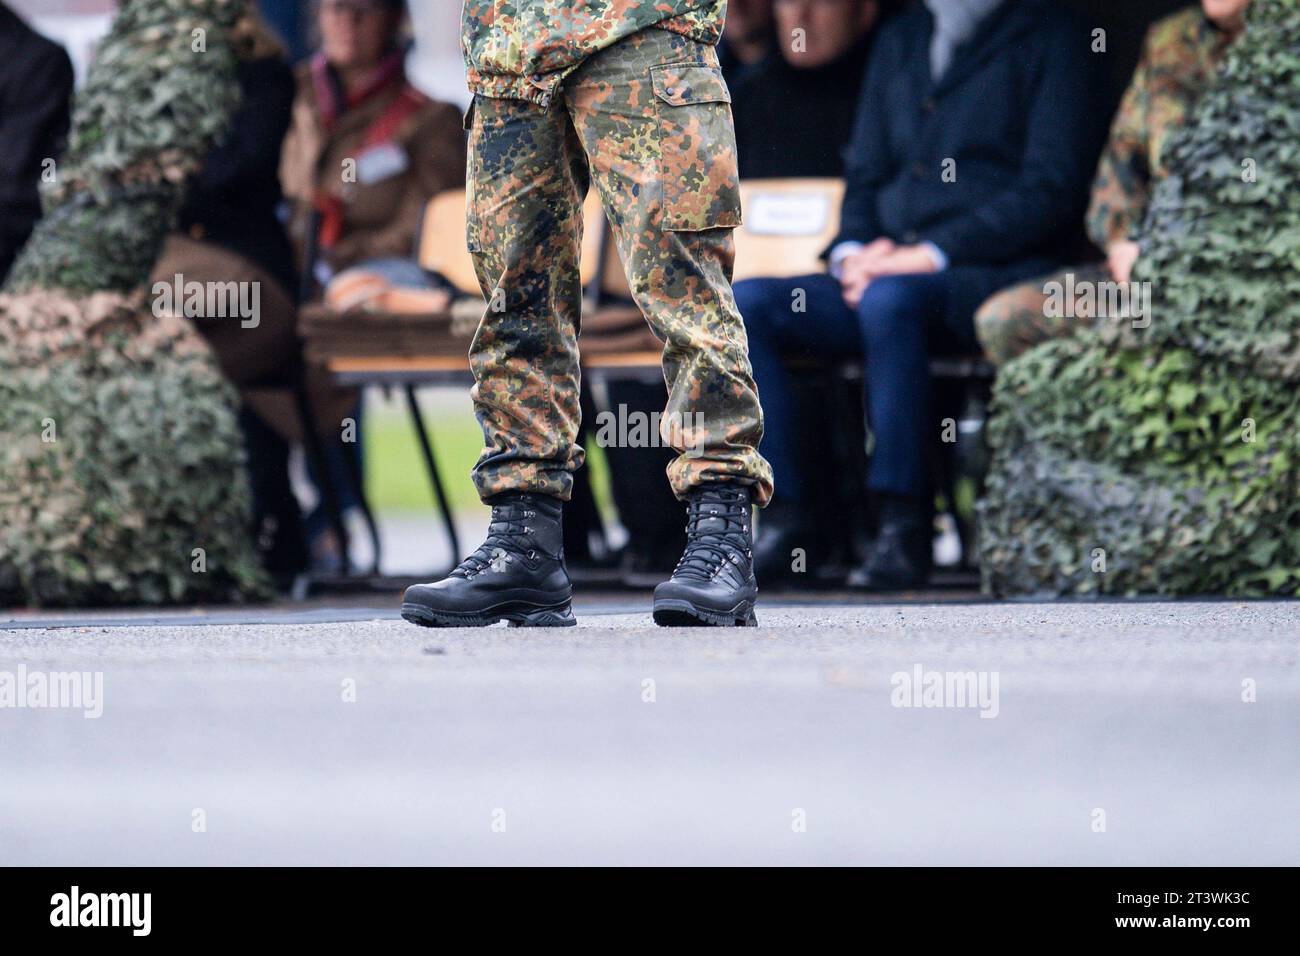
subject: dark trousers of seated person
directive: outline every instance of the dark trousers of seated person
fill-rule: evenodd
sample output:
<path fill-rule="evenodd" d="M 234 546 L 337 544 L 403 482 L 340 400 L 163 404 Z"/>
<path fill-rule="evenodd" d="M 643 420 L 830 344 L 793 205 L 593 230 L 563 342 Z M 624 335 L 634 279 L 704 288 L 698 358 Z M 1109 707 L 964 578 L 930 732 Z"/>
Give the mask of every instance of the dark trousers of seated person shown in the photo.
<path fill-rule="evenodd" d="M 301 346 L 296 330 L 297 308 L 286 285 L 260 264 L 226 247 L 182 234 L 170 235 L 156 264 L 151 281 L 172 285 L 180 275 L 182 283 L 235 283 L 245 296 L 256 290 L 256 316 L 190 316 L 198 330 L 205 337 L 223 373 L 239 389 L 243 403 L 240 416 L 247 452 L 247 467 L 253 502 L 253 530 L 268 571 L 289 576 L 305 567 L 307 558 L 302 516 L 289 479 L 289 440 L 298 429 L 296 413 L 284 388 L 289 382 L 286 374 L 300 358 Z M 338 435 L 336 424 L 329 433 Z"/>
<path fill-rule="evenodd" d="M 930 356 L 978 352 L 972 315 L 956 316 L 950 307 L 951 277 L 946 273 L 884 277 L 871 282 L 856 310 L 845 305 L 838 280 L 824 274 L 785 279 L 755 279 L 738 282 L 733 289 L 747 329 L 750 359 L 765 411 L 765 427 L 761 450 L 774 469 L 777 500 L 791 507 L 808 507 L 810 491 L 809 469 L 818 463 L 801 459 L 797 451 L 800 428 L 786 359 L 799 356 L 864 360 L 867 416 L 875 439 L 867 485 L 871 491 L 922 499 L 931 492 L 927 453 L 940 425 L 933 419 Z"/>

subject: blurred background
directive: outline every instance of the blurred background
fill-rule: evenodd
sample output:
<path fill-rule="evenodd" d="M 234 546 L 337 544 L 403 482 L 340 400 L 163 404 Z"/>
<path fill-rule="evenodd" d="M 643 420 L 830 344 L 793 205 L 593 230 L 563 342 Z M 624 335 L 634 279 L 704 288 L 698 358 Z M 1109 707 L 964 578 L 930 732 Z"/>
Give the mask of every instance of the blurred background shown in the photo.
<path fill-rule="evenodd" d="M 416 442 L 399 399 L 375 389 L 365 397 L 368 414 L 365 458 L 386 463 L 386 467 L 367 471 L 367 493 L 386 542 L 383 571 L 396 575 L 416 573 L 446 562 L 451 557 L 431 510 L 430 494 Z M 455 0 L 416 0 L 408 6 L 411 44 L 405 67 L 411 84 L 432 98 L 462 107 L 469 101 L 458 43 L 460 4 Z M 37 31 L 62 45 L 71 59 L 78 84 L 84 77 L 98 43 L 107 31 L 116 5 L 115 0 L 11 0 L 10 6 Z M 438 422 L 438 455 L 446 474 L 465 475 L 476 460 L 482 441 L 465 388 L 422 390 L 420 397 L 431 419 Z M 258 4 L 267 22 L 284 41 L 294 62 L 305 59 L 319 42 L 315 4 L 307 0 L 263 0 Z M 448 481 L 446 490 L 469 539 L 486 523 L 471 485 L 465 480 Z M 354 545 L 355 564 L 366 567 L 372 555 L 367 536 L 358 533 Z M 299 476 L 300 491 L 308 501 L 316 494 L 310 483 Z"/>
<path fill-rule="evenodd" d="M 326 576 L 370 567 L 375 551 L 366 511 L 383 546 L 379 571 L 388 576 L 418 575 L 451 562 L 457 545 L 433 505 L 442 496 L 462 543 L 480 535 L 486 514 L 466 479 L 482 445 L 461 372 L 438 363 L 447 356 L 462 355 L 479 301 L 472 277 L 464 278 L 463 222 L 454 221 L 459 198 L 439 207 L 438 194 L 456 192 L 464 172 L 460 113 L 469 101 L 459 53 L 459 0 L 412 0 L 404 26 L 405 79 L 429 100 L 414 106 L 422 128 L 400 143 L 417 181 L 403 194 L 386 194 L 359 218 L 347 189 L 322 204 L 320 184 L 294 182 L 297 159 L 356 155 L 359 141 L 304 142 L 297 117 L 284 143 L 279 175 L 290 212 L 281 211 L 295 254 L 283 284 L 296 300 L 307 356 L 333 363 L 338 403 L 319 402 L 324 435 L 339 421 L 357 423 L 359 456 L 327 442 L 314 469 L 290 427 L 249 431 L 254 460 L 273 459 L 288 436 L 292 487 L 305 515 L 310 554 L 282 556 L 284 570 L 304 566 Z M 744 180 L 837 179 L 873 32 L 904 4 L 869 0 L 734 0 L 720 54 L 733 97 Z M 604 449 L 587 434 L 589 470 L 566 535 L 566 549 L 581 572 L 622 584 L 645 584 L 670 567 L 680 551 L 680 511 L 665 490 L 663 449 Z M 943 504 L 933 547 L 940 583 L 972 589 L 977 581 L 970 519 L 981 473 L 980 436 L 992 372 L 974 357 L 942 370 L 941 390 L 964 437 L 939 484 Z M 1189 5 L 1178 0 L 1062 0 L 1106 38 L 1089 104 L 1074 122 L 1103 133 L 1131 76 L 1148 29 L 1157 20 Z M 844 482 L 820 496 L 831 510 L 853 495 L 864 469 L 859 377 L 850 371 L 845 382 L 802 383 L 797 398 L 819 409 L 841 409 L 833 436 L 811 427 L 805 439 L 836 446 Z M 112 18 L 112 0 L 8 0 L 37 31 L 65 48 L 80 83 Z M 311 81 L 305 64 L 322 46 L 320 7 L 306 1 L 260 0 L 260 11 L 298 73 L 298 104 Z M 587 291 L 594 314 L 584 321 L 583 350 L 597 352 L 602 340 L 623 342 L 636 318 L 614 269 L 602 258 Z M 822 23 L 851 8 L 855 33 L 812 38 L 829 50 L 826 63 L 811 69 L 782 62 L 771 12 L 779 7 L 797 22 Z M 650 412 L 662 405 L 662 381 L 649 363 L 637 375 L 593 375 L 588 410 L 620 408 Z M 848 520 L 819 515 L 820 527 L 838 529 L 822 567 L 823 584 L 842 585 L 880 518 L 854 502 Z M 384 356 L 365 353 L 363 341 L 342 342 L 346 317 L 377 281 L 384 287 L 364 308 L 394 315 Z M 413 372 L 401 316 L 436 315 L 451 322 L 441 353 Z M 412 414 L 414 402 L 432 436 L 442 488 L 433 488 Z M 230 245 L 266 266 L 276 257 L 243 241 L 257 231 L 250 218 Z M 789 132 L 772 117 L 796 114 L 807 106 L 810 135 Z M 759 196 L 767 211 L 788 209 L 775 188 Z M 1088 139 L 1092 169 L 1105 135 Z M 187 233 L 197 240 L 206 226 L 198 212 Z M 275 413 L 252 403 L 264 421 L 276 426 Z M 351 479 L 359 479 L 363 494 L 349 493 Z M 321 467 L 337 487 L 323 489 Z M 360 281 L 349 271 L 364 266 Z"/>
<path fill-rule="evenodd" d="M 410 5 L 411 24 L 415 42 L 408 61 L 408 71 L 413 84 L 435 98 L 461 103 L 468 102 L 458 44 L 460 4 L 454 0 L 418 0 Z M 107 30 L 115 0 L 12 0 L 11 6 L 25 17 L 40 32 L 62 44 L 71 56 L 78 77 L 83 76 L 97 41 Z M 313 3 L 296 0 L 264 0 L 259 5 L 268 21 L 289 46 L 291 56 L 299 60 L 311 50 L 315 32 L 311 15 Z"/>
<path fill-rule="evenodd" d="M 459 49 L 460 0 L 415 0 L 409 6 L 415 43 L 407 65 L 413 84 L 433 97 L 463 104 L 468 101 Z M 79 77 L 83 74 L 96 42 L 106 30 L 114 4 L 113 0 L 11 0 L 11 6 L 44 34 L 63 44 L 72 58 Z M 1111 31 L 1117 52 L 1115 76 L 1117 90 L 1126 80 L 1124 63 L 1130 71 L 1136 59 L 1145 28 L 1160 16 L 1187 5 L 1179 0 L 1130 0 L 1121 4 L 1108 0 L 1060 0 L 1061 4 L 1082 11 L 1093 22 Z M 267 19 L 288 44 L 293 55 L 302 58 L 311 48 L 314 35 L 310 0 L 261 0 L 259 5 Z"/>

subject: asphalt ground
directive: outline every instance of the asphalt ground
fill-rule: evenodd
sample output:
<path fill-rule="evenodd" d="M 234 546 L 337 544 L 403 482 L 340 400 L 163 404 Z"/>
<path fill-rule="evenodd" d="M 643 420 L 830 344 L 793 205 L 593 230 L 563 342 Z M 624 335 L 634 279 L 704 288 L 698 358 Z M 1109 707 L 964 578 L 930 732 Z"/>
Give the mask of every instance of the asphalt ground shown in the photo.
<path fill-rule="evenodd" d="M 577 629 L 425 630 L 400 621 L 388 596 L 280 607 L 169 612 L 0 613 L 0 861 L 10 864 L 1044 864 L 1243 865 L 1300 863 L 1300 672 L 1297 668 L 1300 602 L 1072 603 L 765 603 L 756 630 L 658 629 L 649 620 L 647 594 L 579 601 Z M 78 673 L 81 706 L 49 707 L 4 698 L 5 674 L 49 684 Z"/>

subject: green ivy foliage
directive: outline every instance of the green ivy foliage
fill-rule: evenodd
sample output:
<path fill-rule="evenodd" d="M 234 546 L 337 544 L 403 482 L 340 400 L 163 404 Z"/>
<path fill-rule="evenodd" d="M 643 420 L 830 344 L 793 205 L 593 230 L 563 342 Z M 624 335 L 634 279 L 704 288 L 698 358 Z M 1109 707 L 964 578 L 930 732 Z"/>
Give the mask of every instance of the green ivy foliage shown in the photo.
<path fill-rule="evenodd" d="M 265 594 L 264 578 L 249 538 L 250 502 L 242 468 L 242 441 L 235 413 L 237 399 L 203 340 L 185 319 L 152 313 L 142 287 L 174 218 L 184 184 L 226 128 L 238 96 L 228 32 L 243 10 L 243 0 L 128 0 L 118 12 L 75 105 L 70 148 L 44 198 L 47 210 L 0 294 L 0 604 L 92 605 L 238 599 Z"/>
<path fill-rule="evenodd" d="M 994 460 L 982 505 L 980 547 L 986 590 L 1001 594 L 1293 594 L 1300 590 L 1300 206 L 1300 6 L 1292 0 L 1253 0 L 1245 34 L 1235 43 L 1217 80 L 1169 146 L 1170 175 L 1157 186 L 1143 230 L 1144 243 L 1133 279 L 1152 284 L 1150 323 L 1144 329 L 1120 318 L 1040 346 L 1005 366 L 998 378 L 989 433 Z"/>

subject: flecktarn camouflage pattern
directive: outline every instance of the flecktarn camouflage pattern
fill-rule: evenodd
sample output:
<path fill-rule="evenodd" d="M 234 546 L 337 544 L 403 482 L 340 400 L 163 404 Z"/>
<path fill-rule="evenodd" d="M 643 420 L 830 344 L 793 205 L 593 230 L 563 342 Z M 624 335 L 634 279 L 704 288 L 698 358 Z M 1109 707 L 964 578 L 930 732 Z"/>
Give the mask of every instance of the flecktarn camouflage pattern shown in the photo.
<path fill-rule="evenodd" d="M 1095 292 L 1111 280 L 1111 273 L 1105 262 L 1070 267 L 1053 274 L 1014 285 L 997 293 L 982 304 L 975 314 L 977 338 L 986 357 L 996 365 L 1002 365 L 1040 343 L 1073 334 L 1081 328 L 1090 327 L 1097 316 Z M 1052 293 L 1055 288 L 1074 290 L 1076 294 L 1060 309 L 1052 308 Z"/>
<path fill-rule="evenodd" d="M 1088 233 L 1093 242 L 1102 248 L 1117 240 L 1138 238 L 1153 186 L 1167 174 L 1167 148 L 1171 136 L 1186 123 L 1197 102 L 1223 62 L 1233 38 L 1210 21 L 1198 4 L 1159 21 L 1149 31 L 1141 60 L 1114 119 L 1106 147 L 1101 158 L 1088 213 Z"/>
<path fill-rule="evenodd" d="M 486 96 L 525 99 L 547 107 L 564 78 L 589 57 L 631 35 L 651 27 L 663 29 L 709 44 L 716 44 L 722 35 L 727 0 L 483 0 L 465 0 L 462 10 L 462 48 L 470 91 Z"/>
<path fill-rule="evenodd" d="M 1224 59 L 1232 37 L 1214 25 L 1197 5 L 1162 19 L 1149 30 L 1141 60 L 1118 109 L 1095 179 L 1087 219 L 1089 238 L 1104 250 L 1112 243 L 1133 238 L 1143 221 L 1153 185 L 1166 175 L 1166 148 L 1171 134 L 1181 127 Z M 1013 286 L 990 298 L 975 315 L 978 338 L 988 358 L 1000 365 L 1041 342 L 1071 334 L 1079 326 L 1089 327 L 1097 315 L 1082 295 L 1066 312 L 1049 310 L 1048 287 L 1059 283 L 1090 292 L 1111 277 L 1104 264 L 1072 267 L 1055 274 Z"/>
<path fill-rule="evenodd" d="M 1141 232 L 1144 245 L 1133 279 L 1152 283 L 1152 304 L 1147 328 L 1123 320 L 1107 321 L 1094 331 L 1042 345 L 1007 364 L 999 376 L 989 431 L 995 457 L 981 514 L 981 555 L 987 589 L 1004 594 L 1162 593 L 1295 594 L 1300 584 L 1300 141 L 1300 6 L 1292 0 L 1253 0 L 1245 33 L 1229 50 L 1223 71 L 1167 146 L 1168 174 L 1156 188 Z"/>
<path fill-rule="evenodd" d="M 584 451 L 575 443 L 579 424 L 578 326 L 581 294 L 578 273 L 583 201 L 590 181 L 600 194 L 636 301 L 664 346 L 663 361 L 669 396 L 661 432 L 680 455 L 669 467 L 669 481 L 679 498 L 698 485 L 734 479 L 753 486 L 756 503 L 766 504 L 772 492 L 771 469 L 758 453 L 763 419 L 748 359 L 746 335 L 729 285 L 734 249 L 731 231 L 740 221 L 739 187 L 729 95 L 712 46 L 671 31 L 646 29 L 594 54 L 568 77 L 549 106 L 512 98 L 476 97 L 471 114 L 468 241 L 488 307 L 471 346 L 475 406 L 486 444 L 473 478 L 482 498 L 506 491 L 530 491 L 567 499 Z"/>
<path fill-rule="evenodd" d="M 0 603 L 77 604 L 146 603 L 246 596 L 262 592 L 261 573 L 249 537 L 249 503 L 241 466 L 242 441 L 234 413 L 235 399 L 203 340 L 185 319 L 152 313 L 142 287 L 174 217 L 183 184 L 224 130 L 239 97 L 228 31 L 243 11 L 243 0 L 128 0 L 119 10 L 75 105 L 70 145 L 45 193 L 46 212 L 0 294 Z"/>

